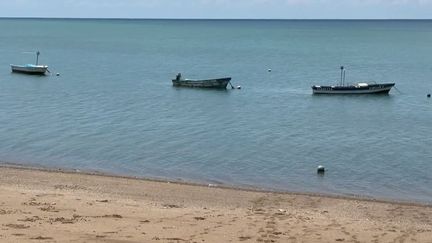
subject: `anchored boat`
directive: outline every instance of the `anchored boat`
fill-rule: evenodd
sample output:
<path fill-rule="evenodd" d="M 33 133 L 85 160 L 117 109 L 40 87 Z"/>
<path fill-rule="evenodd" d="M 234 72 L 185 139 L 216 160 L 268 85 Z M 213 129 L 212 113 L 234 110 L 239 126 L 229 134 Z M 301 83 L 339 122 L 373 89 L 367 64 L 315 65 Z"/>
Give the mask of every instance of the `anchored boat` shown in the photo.
<path fill-rule="evenodd" d="M 36 53 L 36 64 L 15 65 L 13 64 L 10 65 L 12 70 L 12 72 L 16 72 L 30 74 L 36 74 L 43 75 L 47 72 L 49 72 L 48 67 L 47 65 L 38 65 L 38 61 L 40 53 L 38 50 Z"/>
<path fill-rule="evenodd" d="M 11 64 L 12 72 L 17 72 L 31 74 L 38 74 L 42 75 L 46 73 L 48 70 L 48 66 L 44 65 L 35 65 L 31 64 L 21 65 L 15 65 Z"/>
<path fill-rule="evenodd" d="M 391 89 L 396 83 L 374 83 L 376 82 L 371 83 L 363 82 L 347 85 L 345 83 L 345 71 L 343 66 L 341 66 L 341 81 L 339 85 L 333 86 L 324 86 L 316 85 L 312 86 L 313 94 L 388 94 Z"/>
<path fill-rule="evenodd" d="M 177 74 L 176 78 L 172 80 L 173 86 L 193 87 L 200 88 L 211 88 L 222 89 L 226 89 L 226 88 L 229 82 L 230 84 L 231 77 L 220 78 L 210 79 L 199 80 L 189 79 L 183 79 L 180 74 L 181 73 Z"/>

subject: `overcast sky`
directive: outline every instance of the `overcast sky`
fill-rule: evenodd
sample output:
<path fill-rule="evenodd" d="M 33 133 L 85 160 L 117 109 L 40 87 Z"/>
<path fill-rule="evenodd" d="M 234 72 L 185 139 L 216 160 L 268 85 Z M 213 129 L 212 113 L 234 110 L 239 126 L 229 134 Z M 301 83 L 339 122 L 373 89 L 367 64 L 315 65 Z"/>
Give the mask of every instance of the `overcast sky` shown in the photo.
<path fill-rule="evenodd" d="M 0 17 L 67 17 L 90 18 L 225 18 L 280 19 L 357 19 L 371 18 L 388 19 L 401 18 L 405 19 L 432 18 L 432 0 L 0 0 Z"/>

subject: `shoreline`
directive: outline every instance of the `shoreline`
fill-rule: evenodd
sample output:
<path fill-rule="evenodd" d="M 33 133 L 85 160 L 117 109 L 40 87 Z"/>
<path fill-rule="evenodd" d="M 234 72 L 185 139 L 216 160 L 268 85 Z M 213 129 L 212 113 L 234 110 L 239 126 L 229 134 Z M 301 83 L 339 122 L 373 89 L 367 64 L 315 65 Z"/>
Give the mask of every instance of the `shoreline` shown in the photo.
<path fill-rule="evenodd" d="M 46 242 L 221 242 L 393 242 L 429 242 L 432 237 L 432 206 L 424 205 L 386 202 L 360 199 L 286 193 L 269 192 L 205 186 L 195 184 L 177 183 L 69 171 L 58 171 L 0 166 L 0 241 L 15 242 L 32 242 L 36 240 Z"/>
<path fill-rule="evenodd" d="M 134 180 L 148 182 L 165 183 L 169 183 L 181 185 L 201 187 L 217 188 L 238 191 L 265 193 L 271 193 L 283 195 L 319 197 L 347 200 L 358 200 L 370 202 L 396 204 L 410 206 L 417 206 L 432 207 L 432 202 L 427 202 L 412 200 L 403 200 L 383 198 L 352 194 L 352 195 L 341 194 L 306 192 L 275 190 L 249 186 L 242 186 L 219 183 L 220 184 L 205 183 L 183 180 L 182 179 L 178 180 L 165 178 L 131 176 L 97 171 L 62 168 L 54 168 L 42 166 L 33 166 L 21 164 L 11 163 L 0 161 L 0 169 L 4 168 L 21 170 L 36 171 L 52 173 L 59 173 L 72 174 L 103 177 Z"/>

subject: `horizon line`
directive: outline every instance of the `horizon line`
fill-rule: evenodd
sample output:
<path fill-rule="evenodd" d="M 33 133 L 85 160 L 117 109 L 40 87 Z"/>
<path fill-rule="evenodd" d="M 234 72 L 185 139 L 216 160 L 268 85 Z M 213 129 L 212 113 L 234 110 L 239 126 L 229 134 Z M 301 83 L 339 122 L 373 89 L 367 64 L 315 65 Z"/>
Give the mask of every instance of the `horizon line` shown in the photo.
<path fill-rule="evenodd" d="M 41 19 L 76 20 L 241 20 L 247 21 L 254 20 L 258 20 L 279 21 L 283 20 L 294 21 L 427 21 L 432 20 L 432 18 L 363 18 L 365 19 L 359 18 L 290 18 L 229 18 L 162 18 L 137 18 L 115 17 L 1 17 L 0 15 L 0 19 Z"/>

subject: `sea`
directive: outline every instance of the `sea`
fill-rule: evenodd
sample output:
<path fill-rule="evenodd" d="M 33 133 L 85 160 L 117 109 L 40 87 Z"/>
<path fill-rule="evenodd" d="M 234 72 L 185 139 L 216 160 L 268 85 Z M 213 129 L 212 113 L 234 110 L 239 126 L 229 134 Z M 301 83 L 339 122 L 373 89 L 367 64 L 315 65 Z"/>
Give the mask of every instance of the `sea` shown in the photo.
<path fill-rule="evenodd" d="M 426 98 L 432 90 L 432 20 L 173 20 L 143 19 L 9 19 L 0 19 L 0 164 L 95 172 L 125 176 L 285 192 L 312 193 L 425 203 L 432 204 L 432 98 Z M 311 85 L 335 85 L 340 82 L 340 66 L 345 66 L 347 83 L 368 81 L 397 83 L 388 95 L 312 95 Z M 203 79 L 232 76 L 232 85 L 242 89 L 213 90 L 172 87 L 171 81 L 178 72 L 185 78 Z M 40 51 L 39 64 L 49 65 L 50 74 L 42 77 L 11 73 L 10 64 L 36 63 L 36 51 Z M 319 164 L 327 170 L 323 175 L 316 174 Z"/>

